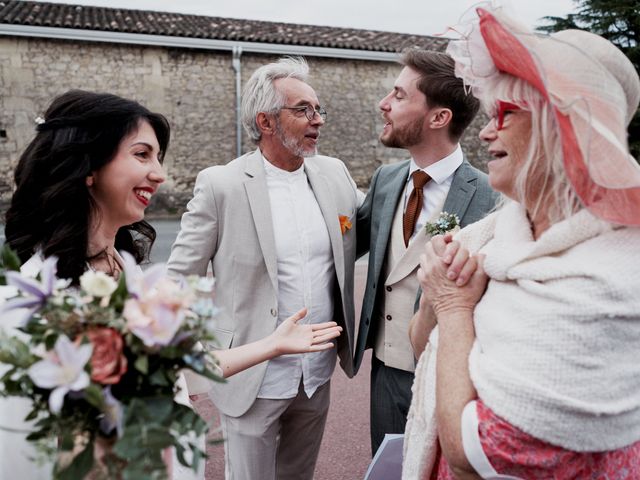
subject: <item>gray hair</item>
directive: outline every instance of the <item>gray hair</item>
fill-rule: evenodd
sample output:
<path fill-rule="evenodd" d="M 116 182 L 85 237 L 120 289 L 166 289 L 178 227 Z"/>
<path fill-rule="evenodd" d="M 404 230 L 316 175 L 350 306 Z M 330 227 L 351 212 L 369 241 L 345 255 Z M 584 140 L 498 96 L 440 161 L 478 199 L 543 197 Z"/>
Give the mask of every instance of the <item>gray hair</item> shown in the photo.
<path fill-rule="evenodd" d="M 251 139 L 257 144 L 261 138 L 261 133 L 256 120 L 258 113 L 276 114 L 285 104 L 285 97 L 273 86 L 276 80 L 284 78 L 293 78 L 307 83 L 309 68 L 305 59 L 301 57 L 285 57 L 276 62 L 265 65 L 259 68 L 253 73 L 243 89 L 241 112 L 243 126 Z"/>

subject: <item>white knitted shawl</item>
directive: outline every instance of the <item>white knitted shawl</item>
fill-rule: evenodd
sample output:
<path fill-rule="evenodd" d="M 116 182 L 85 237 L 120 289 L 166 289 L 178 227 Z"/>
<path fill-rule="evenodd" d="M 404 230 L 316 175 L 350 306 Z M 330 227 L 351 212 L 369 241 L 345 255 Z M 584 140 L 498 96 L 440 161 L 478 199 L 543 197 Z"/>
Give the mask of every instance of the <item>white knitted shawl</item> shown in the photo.
<path fill-rule="evenodd" d="M 470 251 L 486 253 L 485 270 L 490 279 L 487 290 L 473 314 L 476 337 L 469 359 L 470 374 L 479 397 L 498 415 L 534 437 L 573 451 L 601 451 L 619 448 L 640 440 L 640 251 L 640 228 L 614 227 L 583 210 L 565 221 L 555 224 L 534 242 L 525 212 L 519 204 L 509 203 L 501 210 L 462 230 L 457 237 Z M 404 455 L 409 474 L 402 479 L 425 478 L 433 463 L 435 423 L 434 405 L 432 392 L 422 398 L 413 398 Z M 413 391 L 435 389 L 435 354 L 437 343 L 437 328 L 430 339 L 429 359 L 420 358 Z M 411 430 L 417 423 L 427 427 L 420 436 L 429 444 L 420 445 Z M 420 362 L 430 367 L 420 370 Z"/>

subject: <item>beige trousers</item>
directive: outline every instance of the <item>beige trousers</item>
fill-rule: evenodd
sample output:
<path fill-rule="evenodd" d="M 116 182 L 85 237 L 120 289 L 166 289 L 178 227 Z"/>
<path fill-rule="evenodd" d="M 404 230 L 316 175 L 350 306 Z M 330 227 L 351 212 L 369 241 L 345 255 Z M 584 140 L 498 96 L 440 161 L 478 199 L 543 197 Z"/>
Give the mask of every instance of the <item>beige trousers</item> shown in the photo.
<path fill-rule="evenodd" d="M 326 421 L 330 397 L 330 380 L 316 390 L 312 397 L 308 398 L 301 383 L 297 396 L 290 399 L 275 400 L 258 398 L 248 411 L 240 417 L 230 417 L 220 413 L 225 447 L 225 480 L 312 480 Z"/>

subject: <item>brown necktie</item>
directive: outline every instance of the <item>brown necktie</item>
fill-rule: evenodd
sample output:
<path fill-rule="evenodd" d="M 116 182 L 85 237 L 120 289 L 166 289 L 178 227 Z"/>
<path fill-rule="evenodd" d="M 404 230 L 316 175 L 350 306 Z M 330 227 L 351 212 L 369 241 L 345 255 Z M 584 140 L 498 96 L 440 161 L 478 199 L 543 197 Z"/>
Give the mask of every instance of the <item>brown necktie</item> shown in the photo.
<path fill-rule="evenodd" d="M 430 180 L 430 176 L 421 170 L 417 170 L 412 174 L 413 184 L 414 188 L 409 197 L 403 219 L 403 230 L 405 246 L 408 246 L 409 241 L 414 231 L 416 223 L 422 209 L 423 203 L 423 186 Z"/>

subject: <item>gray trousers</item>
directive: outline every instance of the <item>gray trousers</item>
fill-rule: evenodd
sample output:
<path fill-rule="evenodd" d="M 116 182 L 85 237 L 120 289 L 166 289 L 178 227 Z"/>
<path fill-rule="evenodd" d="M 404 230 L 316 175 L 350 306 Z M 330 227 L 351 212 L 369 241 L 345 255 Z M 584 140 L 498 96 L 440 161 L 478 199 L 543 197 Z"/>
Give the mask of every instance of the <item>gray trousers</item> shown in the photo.
<path fill-rule="evenodd" d="M 240 417 L 230 417 L 220 413 L 224 440 L 225 456 L 225 480 L 312 480 L 327 417 L 330 397 L 330 380 L 316 390 L 312 397 L 308 398 L 301 383 L 297 396 L 290 399 L 257 399 L 248 411 Z"/>
<path fill-rule="evenodd" d="M 372 456 L 375 454 L 383 440 L 386 433 L 404 433 L 412 395 L 411 389 L 414 377 L 414 373 L 387 366 L 373 355 L 370 388 L 370 424 Z"/>

